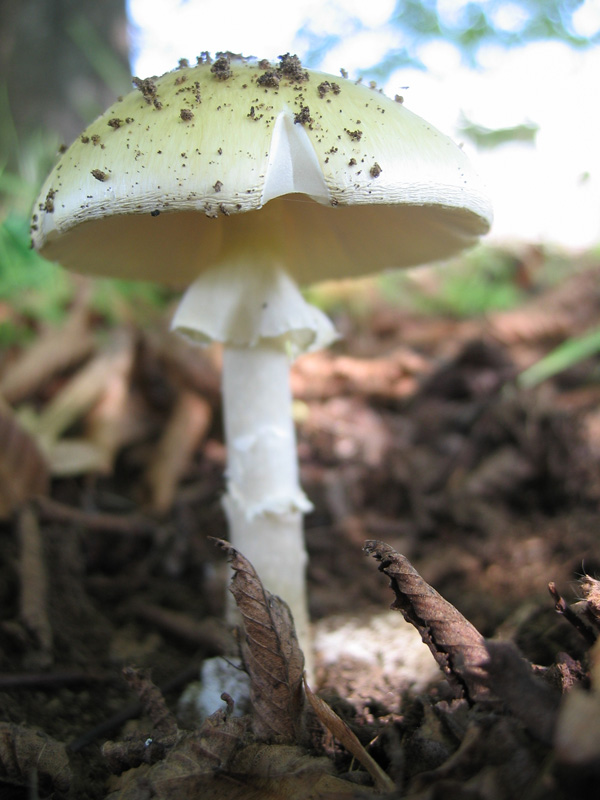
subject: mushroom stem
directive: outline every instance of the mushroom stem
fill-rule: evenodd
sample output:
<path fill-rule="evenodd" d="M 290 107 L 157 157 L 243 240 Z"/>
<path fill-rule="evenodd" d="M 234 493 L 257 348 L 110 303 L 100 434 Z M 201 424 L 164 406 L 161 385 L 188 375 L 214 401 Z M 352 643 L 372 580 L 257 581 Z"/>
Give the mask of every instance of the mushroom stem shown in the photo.
<path fill-rule="evenodd" d="M 307 557 L 303 533 L 302 514 L 313 508 L 299 485 L 295 430 L 292 418 L 292 401 L 289 375 L 290 357 L 279 345 L 263 341 L 252 347 L 225 346 L 223 360 L 223 395 L 225 430 L 228 456 L 227 487 L 224 504 L 230 528 L 230 540 L 252 563 L 266 588 L 286 601 L 292 610 L 300 644 L 308 659 L 311 651 L 305 585 L 305 572 Z"/>
<path fill-rule="evenodd" d="M 302 531 L 302 514 L 312 506 L 300 488 L 289 371 L 292 358 L 306 351 L 325 347 L 338 337 L 333 325 L 321 311 L 307 303 L 294 281 L 273 256 L 272 236 L 264 230 L 262 252 L 257 241 L 253 256 L 230 249 L 228 259 L 201 273 L 183 296 L 171 325 L 182 335 L 200 344 L 218 340 L 224 344 L 223 373 L 223 396 L 226 444 L 228 453 L 227 490 L 224 503 L 230 527 L 230 541 L 253 565 L 267 590 L 281 597 L 290 607 L 309 671 L 311 654 L 305 586 L 305 567 L 307 558 Z"/>

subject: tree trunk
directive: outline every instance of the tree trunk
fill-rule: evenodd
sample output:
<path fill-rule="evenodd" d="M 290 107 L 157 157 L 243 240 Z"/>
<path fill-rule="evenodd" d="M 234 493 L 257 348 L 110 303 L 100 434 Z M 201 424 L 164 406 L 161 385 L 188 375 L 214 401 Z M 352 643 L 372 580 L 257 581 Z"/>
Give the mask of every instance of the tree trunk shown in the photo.
<path fill-rule="evenodd" d="M 27 144 L 41 132 L 46 139 L 53 135 L 58 143 L 70 143 L 88 123 L 120 95 L 131 89 L 125 0 L 1 0 L 0 5 L 0 81 L 3 85 L 0 97 L 0 155 L 10 168 L 17 169 Z"/>

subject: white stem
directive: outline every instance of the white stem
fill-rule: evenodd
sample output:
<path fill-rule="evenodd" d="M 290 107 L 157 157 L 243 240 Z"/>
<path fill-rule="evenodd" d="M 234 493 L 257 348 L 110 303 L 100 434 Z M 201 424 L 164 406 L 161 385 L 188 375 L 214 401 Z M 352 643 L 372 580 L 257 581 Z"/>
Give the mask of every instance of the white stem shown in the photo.
<path fill-rule="evenodd" d="M 227 473 L 227 491 L 224 504 L 230 527 L 230 541 L 253 565 L 266 588 L 286 601 L 293 611 L 299 642 L 308 660 L 311 652 L 305 583 L 305 572 L 307 557 L 303 534 L 302 514 L 312 507 L 299 486 L 295 432 L 292 417 L 292 402 L 289 377 L 289 357 L 280 349 L 266 342 L 253 347 L 225 347 L 223 363 L 223 395 L 228 462 Z"/>
<path fill-rule="evenodd" d="M 292 610 L 299 641 L 305 655 L 309 675 L 312 654 L 307 611 L 305 580 L 306 553 L 302 528 L 302 513 L 312 508 L 299 486 L 295 432 L 293 424 L 289 372 L 291 357 L 306 351 L 326 346 L 338 337 L 332 324 L 321 311 L 307 303 L 295 283 L 279 264 L 280 241 L 271 229 L 265 231 L 253 226 L 245 232 L 255 237 L 248 243 L 232 242 L 220 262 L 200 275 L 183 297 L 173 320 L 173 328 L 194 342 L 224 342 L 223 396 L 226 436 L 228 452 L 227 489 L 224 503 L 230 527 L 230 541 L 253 565 L 267 589 L 285 600 Z"/>

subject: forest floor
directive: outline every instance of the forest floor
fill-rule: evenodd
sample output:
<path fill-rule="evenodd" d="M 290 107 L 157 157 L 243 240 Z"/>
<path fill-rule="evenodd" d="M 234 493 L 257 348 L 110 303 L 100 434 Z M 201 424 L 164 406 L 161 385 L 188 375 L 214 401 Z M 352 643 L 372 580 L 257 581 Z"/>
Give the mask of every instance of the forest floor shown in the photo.
<path fill-rule="evenodd" d="M 404 311 L 380 300 L 357 316 L 338 307 L 333 315 L 343 338 L 330 350 L 299 358 L 292 372 L 303 485 L 315 508 L 306 518 L 310 612 L 319 632 L 313 689 L 353 731 L 359 744 L 343 743 L 347 728 L 314 701 L 294 700 L 290 735 L 266 735 L 252 714 L 237 718 L 221 709 L 206 722 L 194 721 L 190 687 L 206 658 L 225 654 L 236 663 L 235 640 L 223 620 L 230 571 L 225 554 L 207 537 L 227 537 L 222 507 L 224 456 L 221 428 L 218 350 L 198 351 L 170 335 L 163 320 L 146 329 L 124 323 L 100 330 L 83 289 L 60 327 L 36 337 L 27 348 L 10 347 L 0 365 L 0 658 L 0 795 L 3 800 L 133 798 L 351 798 L 376 795 L 421 800 L 556 800 L 590 796 L 600 777 L 600 652 L 594 646 L 600 613 L 593 576 L 600 574 L 598 519 L 600 500 L 600 359 L 594 355 L 532 388 L 523 388 L 516 376 L 562 342 L 595 326 L 600 318 L 600 265 L 592 260 L 556 286 L 528 289 L 519 307 L 467 319 Z M 342 650 L 329 656 L 324 632 L 358 622 L 379 641 L 361 653 Z M 403 614 L 387 611 L 394 601 L 418 630 L 417 639 L 397 654 Z"/>

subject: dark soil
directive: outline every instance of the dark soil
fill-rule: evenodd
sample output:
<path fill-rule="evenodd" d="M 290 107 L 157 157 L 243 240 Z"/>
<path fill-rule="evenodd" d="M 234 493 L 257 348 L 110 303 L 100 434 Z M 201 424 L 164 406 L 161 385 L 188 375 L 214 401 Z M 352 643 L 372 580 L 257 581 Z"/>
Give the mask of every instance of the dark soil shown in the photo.
<path fill-rule="evenodd" d="M 579 578 L 599 572 L 598 513 L 600 498 L 599 358 L 591 358 L 534 389 L 520 389 L 514 380 L 519 371 L 569 336 L 598 322 L 600 307 L 598 271 L 590 270 L 528 302 L 525 308 L 469 322 L 403 314 L 381 304 L 359 321 L 340 313 L 336 323 L 347 335 L 334 351 L 307 356 L 294 367 L 294 393 L 303 404 L 298 427 L 303 486 L 316 507 L 306 519 L 311 613 L 314 619 L 388 606 L 395 600 L 388 580 L 362 551 L 365 540 L 382 540 L 407 557 L 424 579 L 486 636 L 511 640 L 540 675 L 563 675 L 554 685 L 590 684 L 588 653 L 594 630 L 587 639 L 555 609 L 548 582 L 572 605 L 577 599 Z M 39 797 L 99 800 L 109 794 L 114 781 L 100 747 L 131 733 L 152 737 L 152 727 L 122 669 L 131 666 L 148 669 L 172 710 L 205 658 L 229 650 L 232 639 L 222 620 L 228 569 L 224 556 L 207 537 L 227 538 L 220 501 L 224 460 L 217 389 L 218 361 L 205 356 L 191 367 L 190 353 L 170 350 L 166 334 L 134 332 L 127 392 L 144 420 L 143 431 L 129 432 L 114 450 L 111 468 L 52 478 L 47 495 L 10 502 L 0 532 L 0 798 L 11 800 Z M 552 741 L 518 718 L 513 705 L 470 708 L 438 686 L 427 695 L 372 700 L 370 708 L 348 707 L 342 676 L 327 699 L 345 716 L 398 787 L 397 798 L 586 798 L 599 775 L 600 747 L 578 761 L 558 754 Z M 196 429 L 198 442 L 185 466 L 165 466 L 163 430 L 192 396 L 186 410 L 209 407 L 210 417 Z M 88 361 L 65 365 L 10 403 L 19 410 L 30 404 L 40 413 Z M 148 474 L 160 447 L 164 457 L 160 485 L 174 485 L 165 500 Z M 27 484 L 26 469 L 1 464 L 3 486 Z M 64 436 L 89 438 L 90 409 L 74 422 Z M 338 747 L 326 748 L 341 773 L 350 764 Z M 13 369 L 23 354 L 15 351 L 4 357 L 4 374 Z M 369 675 L 354 676 L 369 694 Z M 46 762 L 41 756 L 56 745 L 59 751 Z"/>

